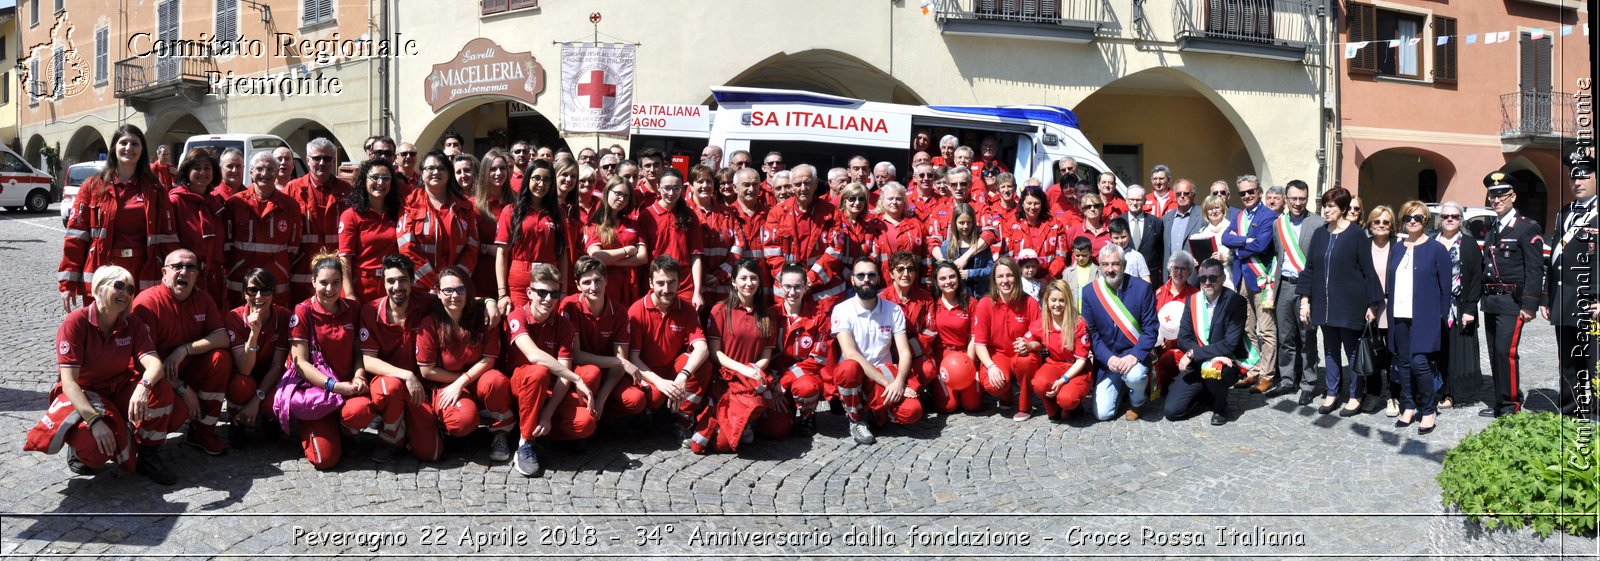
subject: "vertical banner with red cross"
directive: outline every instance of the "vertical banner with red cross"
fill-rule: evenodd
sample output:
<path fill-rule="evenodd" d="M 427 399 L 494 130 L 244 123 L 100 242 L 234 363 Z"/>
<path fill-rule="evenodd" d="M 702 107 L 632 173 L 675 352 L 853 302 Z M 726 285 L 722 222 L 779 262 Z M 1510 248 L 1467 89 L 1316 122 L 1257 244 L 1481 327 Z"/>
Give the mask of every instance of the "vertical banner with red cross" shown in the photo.
<path fill-rule="evenodd" d="M 627 133 L 631 120 L 633 82 L 635 63 L 635 45 L 623 43 L 564 43 L 562 47 L 562 84 L 561 113 L 562 127 L 566 133 Z"/>

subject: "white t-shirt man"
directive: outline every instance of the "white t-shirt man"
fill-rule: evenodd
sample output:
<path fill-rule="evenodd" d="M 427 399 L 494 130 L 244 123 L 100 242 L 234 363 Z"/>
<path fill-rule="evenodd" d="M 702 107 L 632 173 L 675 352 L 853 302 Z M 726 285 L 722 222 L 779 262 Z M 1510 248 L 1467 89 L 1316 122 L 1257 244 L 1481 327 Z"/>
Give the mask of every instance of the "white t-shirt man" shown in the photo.
<path fill-rule="evenodd" d="M 890 363 L 895 335 L 906 332 L 906 321 L 902 308 L 898 305 L 880 298 L 872 310 L 867 310 L 862 307 L 859 297 L 853 297 L 836 305 L 831 313 L 831 334 L 850 333 L 862 355 L 872 364 L 881 368 Z"/>

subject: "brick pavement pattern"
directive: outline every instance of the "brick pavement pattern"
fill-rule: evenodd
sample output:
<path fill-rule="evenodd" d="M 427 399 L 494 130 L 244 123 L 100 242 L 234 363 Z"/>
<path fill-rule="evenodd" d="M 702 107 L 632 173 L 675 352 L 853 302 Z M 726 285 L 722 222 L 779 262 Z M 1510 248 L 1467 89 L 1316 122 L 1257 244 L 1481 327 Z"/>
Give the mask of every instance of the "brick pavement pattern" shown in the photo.
<path fill-rule="evenodd" d="M 882 429 L 875 447 L 849 444 L 844 417 L 822 414 L 816 437 L 756 442 L 739 455 L 695 456 L 660 434 L 629 439 L 605 430 L 582 450 L 545 447 L 546 477 L 524 480 L 508 464 L 488 465 L 486 436 L 451 443 L 442 462 L 424 465 L 403 454 L 387 465 L 368 460 L 370 433 L 333 472 L 313 471 L 290 441 L 259 443 L 215 459 L 172 441 L 162 450 L 182 480 L 167 488 L 129 474 L 71 475 L 63 457 L 21 452 L 24 433 L 40 416 L 55 375 L 52 338 L 62 316 L 52 281 L 61 246 L 60 221 L 52 214 L 34 216 L 0 212 L 0 337 L 0 450 L 1 555 L 100 554 L 341 554 L 358 558 L 378 554 L 662 554 L 821 553 L 1058 556 L 1070 553 L 1205 555 L 1383 554 L 1596 555 L 1596 540 L 1556 534 L 1543 541 L 1530 531 L 1487 531 L 1443 511 L 1435 478 L 1445 452 L 1469 432 L 1485 427 L 1476 402 L 1441 413 L 1439 431 L 1421 438 L 1379 413 L 1344 419 L 1295 405 L 1293 396 L 1268 399 L 1238 391 L 1232 393 L 1233 422 L 1212 428 L 1204 415 L 1180 423 L 1077 420 L 1057 425 L 1039 416 L 1019 424 L 998 413 L 932 417 L 913 427 Z M 1523 352 L 1529 406 L 1552 410 L 1556 375 L 1552 329 L 1540 320 L 1526 329 Z M 938 545 L 934 534 L 954 530 L 1027 533 L 1028 545 Z M 733 531 L 793 531 L 786 546 L 729 545 Z M 1151 533 L 1198 532 L 1206 547 L 1161 545 Z M 1302 546 L 1257 539 L 1256 529 L 1299 536 Z M 1219 527 L 1247 535 L 1221 545 Z"/>

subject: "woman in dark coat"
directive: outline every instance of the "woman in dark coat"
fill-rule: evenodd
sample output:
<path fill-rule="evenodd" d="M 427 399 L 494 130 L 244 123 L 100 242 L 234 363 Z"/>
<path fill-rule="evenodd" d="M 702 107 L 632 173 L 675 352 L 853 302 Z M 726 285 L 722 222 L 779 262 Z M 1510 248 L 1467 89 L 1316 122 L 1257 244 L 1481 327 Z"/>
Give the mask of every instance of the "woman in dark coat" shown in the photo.
<path fill-rule="evenodd" d="M 1319 413 L 1329 414 L 1336 408 L 1342 379 L 1341 354 L 1346 363 L 1354 360 L 1359 332 L 1375 315 L 1374 311 L 1383 298 L 1371 260 L 1370 241 L 1364 232 L 1347 218 L 1351 197 L 1348 189 L 1336 188 L 1325 192 L 1320 201 L 1320 210 L 1327 224 L 1314 232 L 1306 265 L 1296 290 L 1302 320 L 1320 328 L 1323 338 L 1327 387 Z M 1360 411 L 1360 400 L 1355 396 L 1359 385 L 1346 383 L 1346 404 L 1340 416 L 1351 416 Z"/>
<path fill-rule="evenodd" d="M 1482 374 L 1480 363 L 1478 327 L 1478 305 L 1482 295 L 1483 254 L 1477 240 L 1463 230 L 1463 210 L 1456 202 L 1444 202 L 1440 208 L 1440 232 L 1433 238 L 1444 246 L 1452 262 L 1451 289 L 1453 303 L 1446 315 L 1446 332 L 1442 340 L 1441 360 L 1445 367 L 1441 375 L 1441 386 L 1438 392 L 1440 408 L 1451 408 L 1459 405 L 1458 397 L 1464 398 L 1473 394 L 1479 387 Z"/>
<path fill-rule="evenodd" d="M 1395 423 L 1396 428 L 1408 427 L 1420 413 L 1419 434 L 1428 434 L 1434 430 L 1437 410 L 1434 392 L 1438 384 L 1438 375 L 1430 361 L 1431 355 L 1439 350 L 1445 327 L 1444 317 L 1451 305 L 1452 266 L 1447 250 L 1440 244 L 1424 235 L 1429 213 L 1425 203 L 1413 200 L 1402 205 L 1400 214 L 1404 235 L 1403 243 L 1395 244 L 1386 265 L 1386 283 L 1390 291 L 1386 312 L 1388 319 L 1388 346 L 1393 355 L 1392 375 L 1401 411 Z"/>

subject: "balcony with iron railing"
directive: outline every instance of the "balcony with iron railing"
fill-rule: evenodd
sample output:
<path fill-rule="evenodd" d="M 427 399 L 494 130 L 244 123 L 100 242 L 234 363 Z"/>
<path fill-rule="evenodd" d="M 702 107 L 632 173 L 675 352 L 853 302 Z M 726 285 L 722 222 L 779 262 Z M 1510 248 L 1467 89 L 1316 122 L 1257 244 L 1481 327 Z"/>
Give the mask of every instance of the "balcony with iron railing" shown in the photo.
<path fill-rule="evenodd" d="M 1175 32 L 1180 50 L 1256 57 L 1288 61 L 1301 61 L 1318 42 L 1318 28 L 1322 20 L 1319 10 L 1319 3 L 1307 0 L 1174 0 Z"/>
<path fill-rule="evenodd" d="M 935 3 L 936 15 L 942 34 L 1036 39 L 1076 43 L 1087 43 L 1093 41 L 1095 34 L 1106 21 L 1104 0 L 940 0 Z"/>
<path fill-rule="evenodd" d="M 208 72 L 218 71 L 215 59 L 208 57 L 160 57 L 144 56 L 125 59 L 115 63 L 115 97 L 127 99 L 137 108 L 152 102 L 180 95 L 195 103 L 200 102 L 206 92 Z"/>
<path fill-rule="evenodd" d="M 1525 89 L 1500 96 L 1502 115 L 1501 139 L 1503 145 L 1516 149 L 1521 147 L 1558 148 L 1565 142 L 1570 142 L 1576 138 L 1577 124 L 1577 101 L 1570 93 L 1536 89 Z"/>

